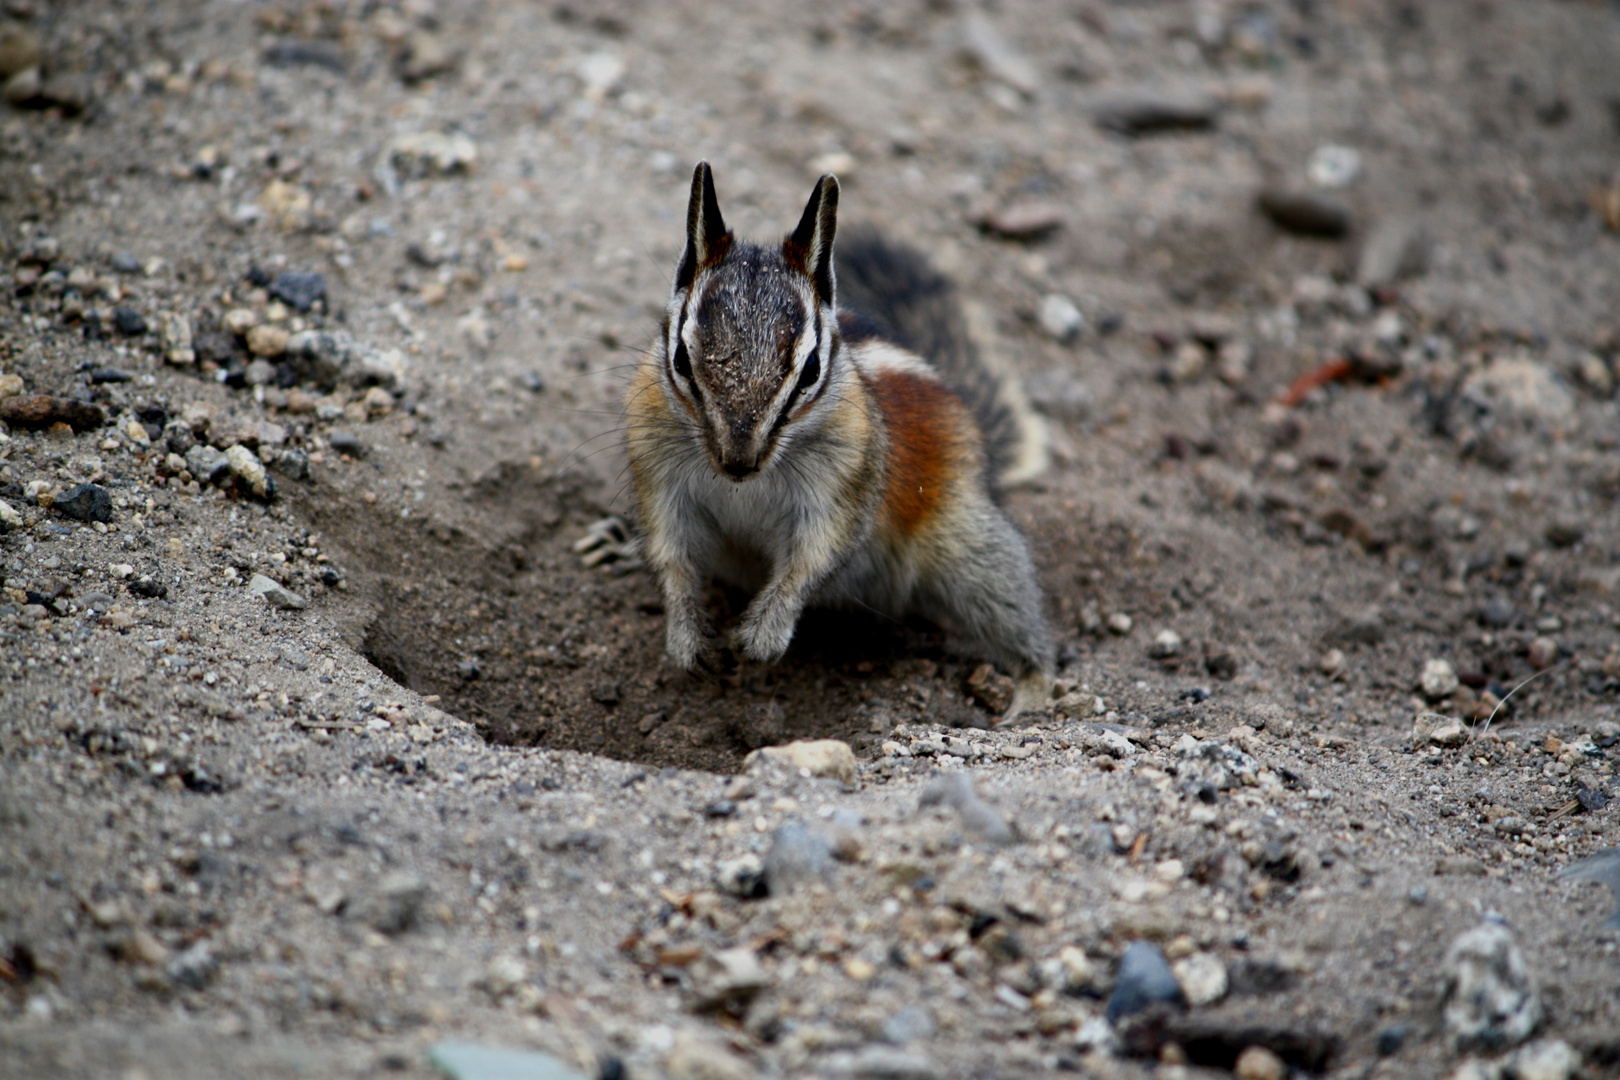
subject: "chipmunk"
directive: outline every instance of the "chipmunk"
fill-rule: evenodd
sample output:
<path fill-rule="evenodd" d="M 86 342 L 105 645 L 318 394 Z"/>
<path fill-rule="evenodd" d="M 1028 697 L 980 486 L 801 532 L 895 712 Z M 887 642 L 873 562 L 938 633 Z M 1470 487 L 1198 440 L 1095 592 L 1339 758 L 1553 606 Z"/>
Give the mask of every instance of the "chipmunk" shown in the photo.
<path fill-rule="evenodd" d="M 701 161 L 693 174 L 686 235 L 660 340 L 641 362 L 626 396 L 626 443 L 641 532 L 639 554 L 658 576 L 665 599 L 668 654 L 683 669 L 717 670 L 718 657 L 702 595 L 712 577 L 754 592 L 734 639 L 741 654 L 769 663 L 784 655 L 805 606 L 865 608 L 897 618 L 918 613 L 966 636 L 983 656 L 1008 669 L 1018 681 L 1010 716 L 1044 704 L 1052 683 L 1055 650 L 1025 539 L 992 498 L 992 484 L 1016 464 L 1018 423 L 997 379 L 978 361 L 948 283 L 913 253 L 868 234 L 855 237 L 838 263 L 864 312 L 839 308 L 834 249 L 839 183 L 831 174 L 820 178 L 796 228 L 775 248 L 738 241 L 721 216 L 710 166 Z"/>

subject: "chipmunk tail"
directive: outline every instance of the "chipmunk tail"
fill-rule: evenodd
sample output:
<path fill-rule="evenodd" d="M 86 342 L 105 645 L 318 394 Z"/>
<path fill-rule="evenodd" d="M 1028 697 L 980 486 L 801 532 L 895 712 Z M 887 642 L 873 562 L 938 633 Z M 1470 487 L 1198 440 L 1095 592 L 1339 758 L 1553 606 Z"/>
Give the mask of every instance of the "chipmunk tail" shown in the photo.
<path fill-rule="evenodd" d="M 1004 357 L 980 344 L 994 342 L 993 320 L 983 305 L 962 303 L 952 282 L 932 267 L 918 251 L 888 239 L 871 226 L 854 226 L 839 235 L 835 252 L 837 300 L 841 309 L 853 309 L 883 337 L 929 361 L 947 385 L 968 405 L 983 432 L 992 488 L 999 491 L 1029 482 L 1045 471 L 1050 461 L 1050 432 L 1044 419 L 1032 409 L 1020 381 Z"/>

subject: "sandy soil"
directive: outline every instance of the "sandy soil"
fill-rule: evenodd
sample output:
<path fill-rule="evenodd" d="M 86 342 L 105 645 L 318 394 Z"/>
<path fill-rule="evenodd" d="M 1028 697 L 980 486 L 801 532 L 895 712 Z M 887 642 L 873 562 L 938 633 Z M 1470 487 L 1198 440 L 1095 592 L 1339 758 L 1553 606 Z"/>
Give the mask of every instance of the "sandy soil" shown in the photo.
<path fill-rule="evenodd" d="M 1461 1047 L 1443 1019 L 1454 939 L 1505 919 L 1539 997 L 1538 1054 L 1566 1057 L 1548 1076 L 1612 1076 L 1620 1061 L 1617 939 L 1607 890 L 1555 872 L 1620 841 L 1613 765 L 1620 745 L 1620 16 L 1603 2 L 904 3 L 46 3 L 6 0 L 0 20 L 0 454 L 0 888 L 0 1076 L 431 1076 L 427 1049 L 446 1038 L 545 1050 L 588 1077 L 1219 1075 L 1256 1044 L 1300 1072 L 1349 1077 L 1441 1076 L 1514 1051 Z M 975 666 L 932 627 L 812 614 L 782 664 L 712 686 L 665 662 L 658 591 L 648 575 L 583 567 L 571 546 L 593 520 L 627 510 L 617 432 L 619 387 L 662 316 L 693 161 L 712 161 L 728 221 L 753 238 L 788 229 L 820 171 L 844 180 L 842 214 L 910 241 L 959 282 L 980 342 L 1021 377 L 1054 431 L 1053 465 L 1007 501 L 1032 543 L 1062 648 L 1062 708 L 1010 731 L 968 689 Z M 1155 942 L 1191 1000 L 1104 1022 L 1131 941 Z M 855 753 L 803 771 L 744 758 L 794 739 L 842 739 Z M 971 770 L 985 805 L 922 797 L 931 782 Z"/>

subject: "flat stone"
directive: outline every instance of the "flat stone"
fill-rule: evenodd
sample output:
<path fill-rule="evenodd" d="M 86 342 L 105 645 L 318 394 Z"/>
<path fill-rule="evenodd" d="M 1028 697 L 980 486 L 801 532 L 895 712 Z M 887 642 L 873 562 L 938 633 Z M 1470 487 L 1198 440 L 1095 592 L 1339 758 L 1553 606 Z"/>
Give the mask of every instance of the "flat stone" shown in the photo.
<path fill-rule="evenodd" d="M 12 427 L 26 429 L 46 429 L 63 422 L 76 431 L 92 430 L 105 424 L 105 414 L 100 406 L 72 399 L 43 395 L 18 395 L 0 399 L 0 420 Z"/>
<path fill-rule="evenodd" d="M 1206 130 L 1214 126 L 1218 114 L 1216 105 L 1211 99 L 1201 96 L 1179 96 L 1161 92 L 1149 90 L 1115 95 L 1102 103 L 1092 112 L 1096 124 L 1103 129 L 1130 136 L 1140 136 L 1167 132 Z"/>
<path fill-rule="evenodd" d="M 287 610 L 301 610 L 307 607 L 308 601 L 300 595 L 292 592 L 272 579 L 262 574 L 256 574 L 249 580 L 248 591 L 263 598 L 271 606 Z"/>
<path fill-rule="evenodd" d="M 744 760 L 744 769 L 752 769 L 766 762 L 772 762 L 808 771 L 811 776 L 830 777 L 849 783 L 855 780 L 857 765 L 852 748 L 842 740 L 822 739 L 818 740 L 796 740 L 785 745 L 764 747 L 751 752 Z"/>
<path fill-rule="evenodd" d="M 451 1080 L 585 1080 L 584 1076 L 552 1055 L 537 1051 L 506 1049 L 467 1042 L 443 1041 L 433 1045 L 428 1053 L 429 1062 Z"/>
<path fill-rule="evenodd" d="M 1284 230 L 1302 235 L 1333 239 L 1345 237 L 1350 231 L 1352 222 L 1350 209 L 1338 199 L 1314 192 L 1296 192 L 1280 189 L 1264 189 L 1257 196 L 1257 205 L 1267 217 Z"/>

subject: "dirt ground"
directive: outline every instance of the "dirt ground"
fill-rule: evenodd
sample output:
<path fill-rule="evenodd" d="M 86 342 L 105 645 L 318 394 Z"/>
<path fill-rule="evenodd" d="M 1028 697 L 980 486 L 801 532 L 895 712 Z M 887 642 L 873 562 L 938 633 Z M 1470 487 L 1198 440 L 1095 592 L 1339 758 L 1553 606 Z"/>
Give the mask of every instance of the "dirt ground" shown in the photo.
<path fill-rule="evenodd" d="M 0 1075 L 17 1077 L 424 1076 L 444 1039 L 546 1051 L 585 1077 L 1203 1075 L 1620 1076 L 1620 945 L 1609 890 L 1556 871 L 1620 841 L 1620 7 L 1595 0 L 788 3 L 3 1 L 0 13 L 0 615 Z M 648 574 L 584 567 L 572 546 L 594 520 L 626 512 L 617 395 L 663 313 L 693 162 L 711 161 L 728 221 L 756 239 L 790 228 L 821 171 L 843 180 L 842 214 L 912 243 L 958 282 L 982 346 L 1019 374 L 1053 430 L 1052 466 L 1006 501 L 1031 540 L 1060 644 L 1062 706 L 1022 727 L 1003 728 L 967 683 L 977 665 L 931 627 L 812 613 L 783 662 L 722 685 L 690 680 L 663 659 L 660 594 Z M 1540 1003 L 1532 1048 L 1462 1046 L 1444 1019 L 1452 941 L 1482 924 L 1509 927 Z M 1144 940 L 1173 963 L 1182 998 L 1108 1024 L 1127 946 Z M 842 739 L 855 756 L 800 770 L 744 757 L 794 739 Z M 941 780 L 971 771 L 983 801 L 935 802 Z"/>

